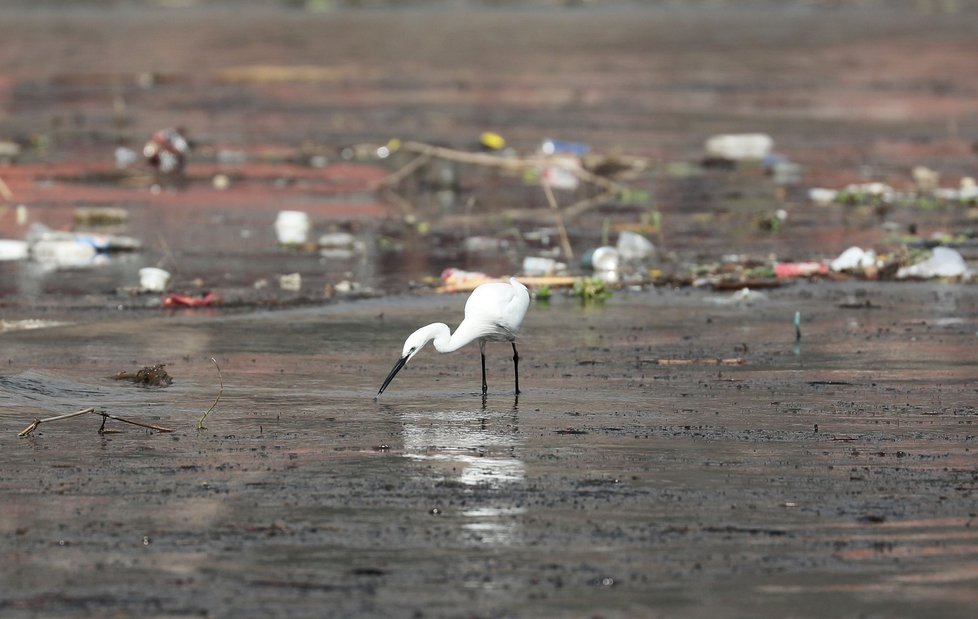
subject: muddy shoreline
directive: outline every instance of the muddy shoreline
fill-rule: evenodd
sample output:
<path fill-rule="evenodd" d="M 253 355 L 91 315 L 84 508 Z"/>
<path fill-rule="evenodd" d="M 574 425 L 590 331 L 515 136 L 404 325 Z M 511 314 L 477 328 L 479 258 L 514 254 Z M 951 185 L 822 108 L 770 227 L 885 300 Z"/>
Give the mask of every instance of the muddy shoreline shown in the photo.
<path fill-rule="evenodd" d="M 420 323 L 461 310 L 462 297 L 387 300 L 229 317 L 160 319 L 51 329 L 43 338 L 28 332 L 5 334 L 3 495 L 5 615 L 16 616 L 307 614 L 395 616 L 855 616 L 968 616 L 974 603 L 974 339 L 978 318 L 973 288 L 942 285 L 827 284 L 778 291 L 749 307 L 723 303 L 702 292 L 665 291 L 620 295 L 602 306 L 584 308 L 566 299 L 531 308 L 522 345 L 525 393 L 513 398 L 506 357 L 490 347 L 490 395 L 481 402 L 475 351 L 419 355 L 378 403 L 371 400 L 405 333 Z M 42 426 L 30 439 L 14 438 L 32 415 L 90 404 L 176 428 L 169 436 L 113 425 L 119 433 L 99 437 L 95 418 Z M 165 389 L 143 389 L 106 378 L 125 360 L 144 360 L 149 341 L 155 358 L 165 362 L 176 383 Z M 217 378 L 207 354 L 220 360 L 225 382 L 223 399 L 201 433 L 192 426 L 217 392 Z M 805 317 L 800 351 L 794 353 L 791 317 L 798 307 Z M 838 309 L 851 296 L 871 299 L 874 309 Z M 740 358 L 736 366 L 710 363 L 722 358 Z"/>
<path fill-rule="evenodd" d="M 677 281 L 710 266 L 830 260 L 852 244 L 891 255 L 949 242 L 974 269 L 976 207 L 958 204 L 812 204 L 807 189 L 874 181 L 910 192 L 915 165 L 939 170 L 945 186 L 975 173 L 975 14 L 961 3 L 864 4 L 857 10 L 807 2 L 779 11 L 634 6 L 480 10 L 343 10 L 309 14 L 291 4 L 273 9 L 119 5 L 121 10 L 3 8 L 0 19 L 9 24 L 0 52 L 0 137 L 23 147 L 18 162 L 1 167 L 0 238 L 23 239 L 33 223 L 79 231 L 78 208 L 121 207 L 128 219 L 105 231 L 140 239 L 142 250 L 64 269 L 27 261 L 0 261 L 0 332 L 0 614 L 5 617 L 360 616 L 395 617 L 972 617 L 978 600 L 976 356 L 978 286 L 956 280 L 872 281 L 863 276 L 797 277 L 751 293 Z M 372 399 L 411 330 L 435 320 L 458 324 L 466 297 L 419 287 L 450 267 L 501 275 L 519 272 L 524 256 L 557 251 L 554 216 L 535 180 L 460 167 L 450 196 L 416 178 L 384 193 L 377 184 L 407 161 L 344 156 L 398 138 L 473 150 L 484 130 L 497 130 L 518 153 L 533 153 L 545 137 L 581 140 L 596 152 L 635 156 L 649 165 L 623 179 L 636 201 L 598 205 L 566 221 L 578 275 L 581 255 L 629 226 L 641 225 L 658 248 L 635 285 L 622 285 L 604 302 L 584 303 L 559 291 L 531 306 L 520 341 L 522 395 L 514 397 L 506 346 L 489 344 L 489 395 L 480 396 L 478 349 L 417 355 L 378 402 Z M 184 124 L 198 143 L 182 180 L 158 185 L 147 168 L 115 169 L 114 146 L 139 146 L 154 130 Z M 703 166 L 703 143 L 712 133 L 767 131 L 804 176 L 781 184 L 761 165 Z M 307 211 L 314 235 L 349 232 L 359 248 L 346 254 L 277 244 L 272 223 L 286 208 Z M 160 265 L 173 272 L 169 293 L 223 299 L 211 306 L 166 308 L 163 295 L 135 292 L 139 268 Z M 174 429 L 170 434 L 146 430 L 90 415 L 47 424 L 18 439 L 31 421 L 88 407 Z M 174 383 L 155 389 L 112 377 L 163 363 Z M 583 188 L 557 194 L 561 207 L 592 196 Z M 490 251 L 460 249 L 474 235 L 494 241 Z M 203 431 L 195 424 L 217 400 Z"/>

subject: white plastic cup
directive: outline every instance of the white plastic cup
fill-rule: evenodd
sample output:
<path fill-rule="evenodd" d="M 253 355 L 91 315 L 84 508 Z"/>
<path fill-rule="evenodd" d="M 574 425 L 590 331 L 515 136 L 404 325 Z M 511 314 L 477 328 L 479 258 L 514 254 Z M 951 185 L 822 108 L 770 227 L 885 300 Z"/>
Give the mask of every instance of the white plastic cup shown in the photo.
<path fill-rule="evenodd" d="M 161 292 L 165 290 L 169 281 L 171 274 L 166 270 L 154 267 L 147 267 L 139 269 L 140 285 L 144 290 L 155 292 Z"/>
<path fill-rule="evenodd" d="M 306 242 L 310 226 L 308 216 L 305 212 L 299 211 L 280 211 L 274 225 L 279 243 L 284 244 L 301 244 Z"/>

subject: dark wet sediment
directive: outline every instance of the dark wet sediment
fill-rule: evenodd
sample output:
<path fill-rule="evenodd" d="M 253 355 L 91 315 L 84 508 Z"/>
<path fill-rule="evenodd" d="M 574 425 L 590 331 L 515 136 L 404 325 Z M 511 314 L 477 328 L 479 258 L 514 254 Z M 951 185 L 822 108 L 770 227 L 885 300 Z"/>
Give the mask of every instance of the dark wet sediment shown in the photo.
<path fill-rule="evenodd" d="M 678 291 L 620 294 L 604 306 L 582 308 L 565 298 L 530 310 L 521 349 L 526 393 L 513 398 L 505 346 L 488 346 L 490 396 L 481 403 L 476 347 L 444 356 L 427 349 L 412 361 L 378 403 L 371 399 L 405 336 L 418 324 L 459 314 L 464 297 L 454 296 L 245 315 L 220 319 L 202 317 L 69 327 L 4 334 L 2 504 L 4 616 L 311 614 L 409 616 L 648 616 L 849 616 L 854 608 L 878 616 L 969 616 L 974 603 L 974 343 L 978 319 L 973 288 L 934 284 L 882 285 L 805 284 L 777 291 L 750 307 L 717 303 L 708 294 Z M 122 433 L 98 436 L 94 417 L 43 426 L 29 439 L 14 438 L 32 416 L 92 405 L 177 428 L 171 436 L 111 425 Z M 156 337 L 152 360 L 166 362 L 174 385 L 150 390 L 108 379 L 119 358 L 144 363 L 148 337 Z M 222 365 L 226 391 L 202 433 L 192 427 L 217 393 L 217 377 L 208 354 Z M 62 352 L 114 330 L 111 346 L 85 360 Z M 838 309 L 853 294 L 870 298 L 879 309 Z M 793 349 L 793 312 L 804 315 L 800 353 Z M 698 359 L 689 365 L 659 365 L 658 359 Z M 715 358 L 740 360 L 739 365 L 712 365 Z"/>

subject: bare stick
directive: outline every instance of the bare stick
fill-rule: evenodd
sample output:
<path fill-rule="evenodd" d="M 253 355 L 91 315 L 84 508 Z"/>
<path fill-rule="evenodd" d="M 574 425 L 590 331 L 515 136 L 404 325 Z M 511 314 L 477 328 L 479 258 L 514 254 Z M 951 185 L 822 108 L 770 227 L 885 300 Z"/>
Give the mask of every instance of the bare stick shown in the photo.
<path fill-rule="evenodd" d="M 42 423 L 52 422 L 95 412 L 95 407 L 91 407 L 79 411 L 43 419 L 34 419 L 30 426 L 26 428 L 18 434 L 18 437 L 25 437 L 30 434 Z"/>
<path fill-rule="evenodd" d="M 436 157 L 459 162 L 513 170 L 523 170 L 529 168 L 540 168 L 552 164 L 552 160 L 542 156 L 521 158 L 517 157 L 505 157 L 484 153 L 475 153 L 463 151 L 416 142 L 406 142 L 401 145 L 401 149 L 432 157 Z M 583 181 L 597 185 L 608 191 L 616 194 L 628 190 L 627 186 L 579 167 L 567 167 L 567 171 L 573 174 Z"/>
<path fill-rule="evenodd" d="M 573 260 L 573 252 L 570 244 L 569 239 L 564 222 L 563 214 L 560 210 L 555 197 L 549 184 L 546 180 L 541 180 L 541 184 L 551 209 L 555 212 L 557 225 L 560 236 L 562 248 L 566 258 L 569 260 Z"/>
<path fill-rule="evenodd" d="M 395 204 L 405 217 L 410 216 L 414 210 L 414 206 L 407 200 L 400 196 L 395 192 L 391 190 L 388 190 L 381 192 L 383 198 Z"/>
<path fill-rule="evenodd" d="M 148 424 L 121 417 L 103 412 L 94 413 L 103 416 L 103 423 L 106 418 L 127 423 L 141 427 L 155 430 L 166 433 L 173 432 L 173 429 L 168 428 L 151 424 Z M 93 408 L 91 412 L 95 412 Z"/>
<path fill-rule="evenodd" d="M 619 193 L 614 191 L 606 191 L 595 197 L 581 200 L 565 208 L 564 213 L 567 217 L 572 219 L 584 212 L 590 209 L 600 205 L 614 198 Z"/>
<path fill-rule="evenodd" d="M 223 393 L 223 376 L 219 365 L 215 358 L 212 357 L 211 360 L 217 368 L 219 374 L 220 386 L 220 390 L 215 400 L 208 410 L 203 415 L 197 423 L 197 429 L 200 430 L 206 429 L 203 423 L 206 418 L 217 405 Z"/>

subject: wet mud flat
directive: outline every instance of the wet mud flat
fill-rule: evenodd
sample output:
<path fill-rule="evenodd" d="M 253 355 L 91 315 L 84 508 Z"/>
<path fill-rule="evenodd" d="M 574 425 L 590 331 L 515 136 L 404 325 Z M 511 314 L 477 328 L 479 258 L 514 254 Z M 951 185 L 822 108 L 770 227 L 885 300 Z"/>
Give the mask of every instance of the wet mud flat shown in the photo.
<path fill-rule="evenodd" d="M 513 397 L 508 346 L 489 344 L 489 396 L 479 396 L 478 357 L 475 347 L 445 356 L 426 349 L 405 368 L 378 403 L 372 399 L 409 331 L 435 319 L 458 323 L 463 295 L 400 297 L 274 312 L 139 319 L 4 333 L 0 385 L 0 566 L 3 616 L 454 616 L 969 617 L 978 601 L 975 342 L 978 320 L 976 287 L 935 283 L 798 282 L 745 304 L 728 295 L 686 289 L 619 293 L 603 305 L 584 306 L 563 296 L 530 308 L 520 346 L 523 395 Z M 175 429 L 168 435 L 109 423 L 110 434 L 98 435 L 99 419 L 83 417 L 40 426 L 30 438 L 15 438 L 31 419 L 91 406 Z M 150 390 L 111 379 L 120 369 L 164 362 L 174 384 Z M 223 396 L 200 433 L 193 426 L 220 389 L 212 356 L 223 369 Z M 795 349 L 794 312 L 801 312 L 802 339 Z"/>
<path fill-rule="evenodd" d="M 805 189 L 873 179 L 906 188 L 913 165 L 931 165 L 951 184 L 974 169 L 974 10 L 963 6 L 959 14 L 919 11 L 504 11 L 340 12 L 168 10 L 4 12 L 8 45 L 1 47 L 0 130 L 24 146 L 23 160 L 1 172 L 14 199 L 0 209 L 1 235 L 21 239 L 31 222 L 70 228 L 76 206 L 116 206 L 130 213 L 123 233 L 144 240 L 146 250 L 91 269 L 45 271 L 30 263 L 5 263 L 0 275 L 4 321 L 47 321 L 48 328 L 0 332 L 0 616 L 35 616 L 788 616 L 971 617 L 976 600 L 975 339 L 978 325 L 973 284 L 797 281 L 752 298 L 692 289 L 621 290 L 604 304 L 584 306 L 561 296 L 531 308 L 520 347 L 523 395 L 513 397 L 508 347 L 490 345 L 490 395 L 481 399 L 475 347 L 448 356 L 426 351 L 412 361 L 378 403 L 372 398 L 409 332 L 433 319 L 458 324 L 464 296 L 391 296 L 353 302 L 324 293 L 345 278 L 387 294 L 449 267 L 514 273 L 526 252 L 470 256 L 457 250 L 467 231 L 447 233 L 472 197 L 486 212 L 470 228 L 500 235 L 512 225 L 505 208 L 549 210 L 537 186 L 499 187 L 466 170 L 456 201 L 443 213 L 403 186 L 433 233 L 414 236 L 374 187 L 398 164 L 345 161 L 339 154 L 351 144 L 399 137 L 468 148 L 484 129 L 498 130 L 522 153 L 549 137 L 582 140 L 597 150 L 648 156 L 654 168 L 633 183 L 650 201 L 630 210 L 607 205 L 567 223 L 576 250 L 595 246 L 604 224 L 633 223 L 649 208 L 662 212 L 660 268 L 716 261 L 731 253 L 799 261 L 831 258 L 852 244 L 881 249 L 895 234 L 917 230 L 913 243 L 950 235 L 974 262 L 974 207 L 813 207 Z M 112 170 L 111 150 L 179 122 L 198 140 L 184 184 L 153 191 Z M 804 182 L 777 189 L 758 169 L 699 169 L 705 137 L 727 131 L 766 131 L 805 171 Z M 282 249 L 271 232 L 276 211 L 287 206 L 308 211 L 320 233 L 336 227 L 361 235 L 367 254 L 342 260 Z M 154 295 L 126 296 L 139 268 L 171 259 L 175 291 L 217 290 L 224 304 L 168 312 Z M 174 429 L 173 433 L 150 432 L 91 416 L 42 425 L 28 438 L 15 437 L 33 420 L 88 407 Z M 160 363 L 175 380 L 166 388 L 147 388 L 112 377 Z M 305 284 L 294 297 L 275 288 L 278 274 L 300 273 Z M 779 232 L 759 230 L 756 219 L 779 208 L 788 214 Z M 795 349 L 794 313 L 801 312 L 802 339 Z M 194 425 L 221 394 L 202 432 Z M 406 245 L 402 251 L 379 251 L 391 238 Z M 584 195 L 558 195 L 562 206 Z"/>

